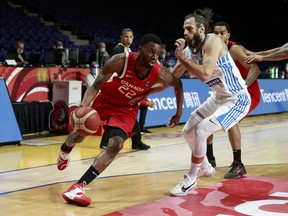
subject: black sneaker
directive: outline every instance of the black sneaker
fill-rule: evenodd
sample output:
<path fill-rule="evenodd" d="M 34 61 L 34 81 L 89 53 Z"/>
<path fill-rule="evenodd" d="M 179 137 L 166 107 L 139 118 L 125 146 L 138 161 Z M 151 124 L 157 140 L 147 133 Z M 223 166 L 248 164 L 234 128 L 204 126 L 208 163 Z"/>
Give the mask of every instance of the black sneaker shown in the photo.
<path fill-rule="evenodd" d="M 142 131 L 140 132 L 147 133 L 152 133 L 152 132 L 145 128 L 144 128 L 140 130 Z"/>
<path fill-rule="evenodd" d="M 142 143 L 136 144 L 132 143 L 132 149 L 137 150 L 147 150 L 151 147 L 150 146 L 141 142 Z"/>
<path fill-rule="evenodd" d="M 100 148 L 102 149 L 106 149 L 107 147 L 107 143 L 100 143 Z"/>
<path fill-rule="evenodd" d="M 209 162 L 212 166 L 214 168 L 216 168 L 216 161 L 215 157 L 211 158 L 207 157 Z"/>
<path fill-rule="evenodd" d="M 226 179 L 236 179 L 241 177 L 247 173 L 245 168 L 244 165 L 245 164 L 240 164 L 236 161 L 233 161 L 231 167 L 230 171 L 225 174 L 224 177 Z"/>

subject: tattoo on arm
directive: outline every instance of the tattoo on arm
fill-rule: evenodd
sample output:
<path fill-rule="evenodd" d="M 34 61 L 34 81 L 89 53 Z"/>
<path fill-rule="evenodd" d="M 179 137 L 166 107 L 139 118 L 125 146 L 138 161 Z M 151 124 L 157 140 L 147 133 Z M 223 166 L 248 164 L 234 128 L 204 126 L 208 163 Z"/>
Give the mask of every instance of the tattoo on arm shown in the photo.
<path fill-rule="evenodd" d="M 262 57 L 266 60 L 280 60 L 288 58 L 288 48 L 284 48 L 286 49 L 280 50 L 278 51 L 269 55 Z"/>

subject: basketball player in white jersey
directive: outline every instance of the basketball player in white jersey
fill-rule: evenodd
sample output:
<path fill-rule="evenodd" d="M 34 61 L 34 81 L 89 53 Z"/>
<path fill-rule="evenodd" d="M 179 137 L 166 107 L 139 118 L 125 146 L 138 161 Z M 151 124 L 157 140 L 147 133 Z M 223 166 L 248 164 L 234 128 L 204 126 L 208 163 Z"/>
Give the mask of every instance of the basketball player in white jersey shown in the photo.
<path fill-rule="evenodd" d="M 215 34 L 205 34 L 208 27 L 208 22 L 204 17 L 198 14 L 200 10 L 196 10 L 195 14 L 188 14 L 184 19 L 184 38 L 177 39 L 175 44 L 176 46 L 175 55 L 177 59 L 177 63 L 173 69 L 172 73 L 179 77 L 187 70 L 190 75 L 198 78 L 212 89 L 214 93 L 197 109 L 191 113 L 191 115 L 182 130 L 182 134 L 189 146 L 192 152 L 190 168 L 181 181 L 174 187 L 170 190 L 170 194 L 176 196 L 183 196 L 196 187 L 197 179 L 201 176 L 207 177 L 215 175 L 215 170 L 208 161 L 206 157 L 206 139 L 212 134 L 217 131 L 222 130 L 226 131 L 241 120 L 248 112 L 250 105 L 250 98 L 244 81 L 237 67 L 229 54 L 228 49 L 221 37 Z M 184 46 L 187 42 L 187 47 Z"/>

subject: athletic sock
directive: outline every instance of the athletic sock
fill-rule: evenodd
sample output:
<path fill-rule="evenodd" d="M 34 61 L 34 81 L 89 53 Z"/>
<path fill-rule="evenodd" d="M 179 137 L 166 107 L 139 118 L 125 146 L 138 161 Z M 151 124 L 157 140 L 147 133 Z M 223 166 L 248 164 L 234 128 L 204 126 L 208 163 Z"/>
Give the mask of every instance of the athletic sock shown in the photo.
<path fill-rule="evenodd" d="M 208 161 L 207 157 L 204 157 L 204 158 L 200 166 L 200 169 L 203 170 L 207 170 L 210 165 L 209 161 Z"/>
<path fill-rule="evenodd" d="M 93 181 L 100 173 L 92 166 L 89 167 L 89 168 L 79 180 L 78 183 L 84 183 L 82 184 L 87 185 Z"/>
<path fill-rule="evenodd" d="M 241 149 L 237 149 L 239 150 L 233 150 L 233 157 L 234 161 L 236 161 L 240 164 L 242 164 L 241 157 Z"/>
<path fill-rule="evenodd" d="M 197 174 L 199 170 L 201 164 L 192 163 L 190 167 L 190 169 L 188 173 L 188 175 L 191 179 L 192 180 L 196 181 L 197 177 Z"/>
<path fill-rule="evenodd" d="M 70 146 L 66 145 L 65 141 L 61 146 L 61 150 L 66 153 L 69 154 L 75 146 L 77 144 L 73 144 L 73 146 Z"/>
<path fill-rule="evenodd" d="M 213 143 L 209 144 L 207 144 L 207 149 L 206 154 L 209 159 L 214 159 L 213 147 Z"/>

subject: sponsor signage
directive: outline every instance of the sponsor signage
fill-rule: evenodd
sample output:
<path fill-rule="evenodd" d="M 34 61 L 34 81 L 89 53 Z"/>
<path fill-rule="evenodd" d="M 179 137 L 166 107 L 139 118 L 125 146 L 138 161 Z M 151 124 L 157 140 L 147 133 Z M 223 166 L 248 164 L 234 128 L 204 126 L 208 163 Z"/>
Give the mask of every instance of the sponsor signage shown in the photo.
<path fill-rule="evenodd" d="M 249 116 L 256 115 L 286 112 L 288 111 L 288 80 L 282 79 L 275 80 L 271 79 L 264 79 L 262 80 L 258 80 L 261 93 L 261 99 L 260 103 L 256 109 L 249 114 Z M 175 114 L 176 110 L 176 99 L 174 95 L 174 88 L 169 88 L 164 91 L 149 96 L 149 100 L 153 100 L 155 103 L 155 107 L 148 110 L 145 125 L 147 127 L 151 126 L 155 126 L 166 125 L 171 117 Z M 209 96 L 213 91 L 206 85 L 197 79 L 182 79 L 184 91 L 183 113 L 179 123 L 184 123 L 188 120 L 191 112 L 199 107 Z"/>

